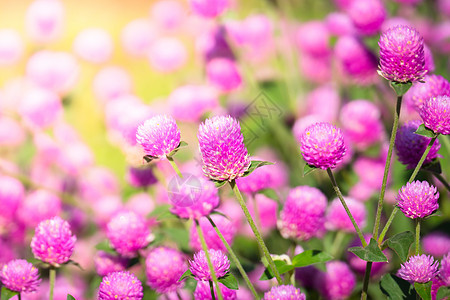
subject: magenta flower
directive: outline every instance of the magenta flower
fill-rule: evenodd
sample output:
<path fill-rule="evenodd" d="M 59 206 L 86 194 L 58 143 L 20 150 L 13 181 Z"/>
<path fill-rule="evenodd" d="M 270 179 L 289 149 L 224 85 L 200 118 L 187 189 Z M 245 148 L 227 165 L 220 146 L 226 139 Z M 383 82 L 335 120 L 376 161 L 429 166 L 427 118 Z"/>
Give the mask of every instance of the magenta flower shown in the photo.
<path fill-rule="evenodd" d="M 38 269 L 30 263 L 25 260 L 21 259 L 15 259 L 4 265 L 0 272 L 0 280 L 4 287 L 8 288 L 10 290 L 18 292 L 32 292 L 36 291 L 38 287 L 40 282 Z"/>
<path fill-rule="evenodd" d="M 145 57 L 152 43 L 156 38 L 158 33 L 155 25 L 150 22 L 150 20 L 146 18 L 138 18 L 140 19 L 135 19 L 130 22 L 122 29 L 121 34 L 121 43 L 127 53 L 132 56 L 139 57 Z"/>
<path fill-rule="evenodd" d="M 450 252 L 449 252 L 442 258 L 441 262 L 441 266 L 439 270 L 439 275 L 443 281 L 444 281 L 447 286 L 450 285 Z"/>
<path fill-rule="evenodd" d="M 107 230 L 106 234 L 113 248 L 121 255 L 127 257 L 132 257 L 136 255 L 139 250 L 146 247 L 151 241 L 153 237 L 148 227 L 148 225 L 144 217 L 132 211 L 121 211 L 114 215 L 107 225 Z"/>
<path fill-rule="evenodd" d="M 127 271 L 122 271 L 118 272 L 109 273 L 107 276 L 103 277 L 102 281 L 100 284 L 98 294 L 98 299 L 101 300 L 126 299 L 129 300 L 141 300 L 143 297 L 143 290 L 142 285 L 138 278 L 133 274 Z"/>
<path fill-rule="evenodd" d="M 425 68 L 424 43 L 422 36 L 413 28 L 407 26 L 399 25 L 389 29 L 381 35 L 379 43 L 380 49 L 380 54 L 379 75 L 390 81 L 401 82 L 410 82 L 421 81 L 428 71 Z"/>
<path fill-rule="evenodd" d="M 327 200 L 324 194 L 316 188 L 307 186 L 299 186 L 290 191 L 280 215 L 278 224 L 281 234 L 284 238 L 290 238 L 305 241 L 315 236 L 323 229 L 325 218 L 325 212 L 327 205 Z"/>
<path fill-rule="evenodd" d="M 329 38 L 330 40 L 330 33 L 324 22 L 320 21 L 310 21 L 301 25 L 297 31 L 296 36 L 296 41 L 299 47 L 302 52 L 314 57 L 319 57 L 328 56 L 331 52 Z"/>
<path fill-rule="evenodd" d="M 295 288 L 294 286 L 290 285 L 279 285 L 281 286 L 276 286 L 272 287 L 269 291 L 264 294 L 264 300 L 276 300 L 274 299 L 281 300 L 305 300 L 306 298 L 305 294 L 303 294 L 299 288 Z"/>
<path fill-rule="evenodd" d="M 423 120 L 426 127 L 432 130 L 436 133 L 446 135 L 450 135 L 450 96 L 446 95 L 447 96 L 439 96 L 428 99 L 424 102 L 422 109 L 420 111 L 420 115 Z"/>
<path fill-rule="evenodd" d="M 178 38 L 172 37 L 158 37 L 152 44 L 150 48 L 147 56 L 150 64 L 155 70 L 164 73 L 169 73 L 179 69 L 186 63 L 188 56 L 187 50 L 185 45 Z"/>
<path fill-rule="evenodd" d="M 172 115 L 179 121 L 196 122 L 201 119 L 204 114 L 218 106 L 218 91 L 211 86 L 205 85 L 184 85 L 172 91 L 168 98 L 168 104 Z"/>
<path fill-rule="evenodd" d="M 239 122 L 230 116 L 219 116 L 208 119 L 200 125 L 198 133 L 199 144 L 203 165 L 203 171 L 206 176 L 213 180 L 222 181 L 226 180 L 231 181 L 243 175 L 248 169 L 250 165 L 250 160 L 243 139 Z"/>
<path fill-rule="evenodd" d="M 235 61 L 231 59 L 225 58 L 212 58 L 207 64 L 206 69 L 208 81 L 214 86 L 223 92 L 230 92 L 239 88 L 242 83 L 242 79 L 237 65 Z"/>
<path fill-rule="evenodd" d="M 112 272 L 123 271 L 127 268 L 128 260 L 124 258 L 102 251 L 98 251 L 94 259 L 95 268 L 98 275 L 102 276 L 106 276 L 108 274 Z"/>
<path fill-rule="evenodd" d="M 77 239 L 72 233 L 68 222 L 57 216 L 50 219 L 44 220 L 39 223 L 35 230 L 35 234 L 31 241 L 31 249 L 34 255 L 34 257 L 44 262 L 54 266 L 58 266 L 67 262 L 68 262 L 73 252 L 75 243 Z"/>
<path fill-rule="evenodd" d="M 356 283 L 356 278 L 355 276 L 346 263 L 339 261 L 334 261 L 326 263 L 326 272 L 321 272 L 317 277 L 316 286 L 325 299 L 345 299 L 349 297 L 352 293 L 355 287 Z"/>
<path fill-rule="evenodd" d="M 433 232 L 428 234 L 423 237 L 422 242 L 422 248 L 424 252 L 433 256 L 434 257 L 441 257 L 450 252 L 450 236 L 446 233 L 437 231 L 439 232 Z"/>
<path fill-rule="evenodd" d="M 210 287 L 208 282 L 204 281 L 198 281 L 197 284 L 196 288 L 194 292 L 194 300 L 212 300 Z M 238 299 L 237 295 L 237 291 L 228 288 L 221 283 L 219 283 L 219 287 L 223 296 L 224 300 L 236 300 Z M 216 288 L 216 287 L 213 283 L 214 289 L 215 299 L 218 299 Z"/>
<path fill-rule="evenodd" d="M 412 282 L 425 283 L 431 280 L 438 275 L 439 262 L 435 261 L 433 257 L 424 254 L 412 256 L 402 265 L 397 274 L 402 279 Z"/>
<path fill-rule="evenodd" d="M 283 185 L 286 180 L 286 171 L 285 166 L 281 163 L 277 162 L 276 164 L 263 166 L 256 169 L 248 176 L 239 178 L 236 182 L 241 192 L 252 194 L 264 189 L 270 189 L 268 188 L 276 189 Z M 252 159 L 257 160 L 265 160 L 258 157 L 252 156 Z"/>
<path fill-rule="evenodd" d="M 136 138 L 137 142 L 144 148 L 145 154 L 153 157 L 160 158 L 168 155 L 172 151 L 178 147 L 180 143 L 180 132 L 175 121 L 171 116 L 163 115 L 158 115 L 146 121 L 137 128 Z"/>
<path fill-rule="evenodd" d="M 378 0 L 361 0 L 357 1 L 352 1 L 347 11 L 354 25 L 358 31 L 365 35 L 373 35 L 379 31 L 386 17 L 386 10 L 382 1 Z"/>
<path fill-rule="evenodd" d="M 216 17 L 224 12 L 225 10 L 229 5 L 229 0 L 189 0 L 190 5 L 194 13 L 207 18 L 212 18 Z"/>
<path fill-rule="evenodd" d="M 207 259 L 204 251 L 201 251 L 194 254 L 193 260 L 189 260 L 189 268 L 196 280 L 201 281 L 207 281 L 212 280 L 212 278 L 208 265 Z M 223 252 L 219 250 L 209 249 L 208 252 L 210 256 L 212 265 L 213 265 L 217 278 L 221 278 L 227 274 L 230 268 L 230 263 L 228 258 Z"/>
<path fill-rule="evenodd" d="M 111 58 L 113 50 L 113 41 L 111 36 L 106 30 L 99 28 L 89 28 L 81 31 L 76 37 L 74 41 L 73 49 L 76 54 L 80 57 L 88 62 L 96 64 L 100 64 L 106 62 Z"/>
<path fill-rule="evenodd" d="M 323 122 L 316 123 L 306 128 L 301 137 L 300 144 L 300 148 L 302 156 L 306 163 L 315 167 L 325 170 L 328 168 L 335 168 L 342 160 L 345 154 L 346 150 L 344 142 L 344 138 L 341 130 L 329 123 Z"/>
<path fill-rule="evenodd" d="M 344 208 L 340 202 L 337 198 L 332 201 L 327 210 L 326 217 L 326 228 L 332 230 L 341 230 L 347 232 L 355 232 L 355 229 L 351 221 Z M 366 209 L 364 204 L 358 201 L 348 197 L 345 197 L 345 201 L 358 226 L 361 228 L 365 227 L 367 219 L 366 216 Z"/>
<path fill-rule="evenodd" d="M 413 219 L 418 218 L 422 218 L 426 217 L 430 215 L 439 208 L 438 200 L 439 198 L 439 193 L 437 190 L 437 188 L 431 185 L 426 181 L 421 182 L 419 181 L 413 181 L 412 183 L 408 183 L 400 189 L 398 194 L 396 198 L 398 201 L 397 205 L 401 211 L 405 214 L 406 217 Z"/>
<path fill-rule="evenodd" d="M 420 112 L 425 101 L 431 98 L 439 96 L 450 95 L 450 82 L 440 75 L 436 75 L 427 75 L 422 79 L 426 82 L 418 82 L 414 83 L 408 92 L 404 96 L 405 103 L 413 107 L 416 111 Z"/>
<path fill-rule="evenodd" d="M 25 191 L 24 187 L 20 181 L 12 177 L 4 176 L 0 176 L 0 203 L 2 203 L 2 208 L 0 211 L 0 224 L 3 218 L 4 219 L 9 222 L 12 222 L 18 208 L 24 197 Z"/>
<path fill-rule="evenodd" d="M 431 138 L 419 135 L 414 133 L 419 127 L 423 122 L 416 120 L 414 121 L 410 121 L 403 125 L 399 127 L 396 138 L 395 143 L 395 148 L 399 161 L 403 164 L 407 165 L 407 169 L 414 169 L 420 160 L 428 145 Z M 438 152 L 441 146 L 437 139 L 433 144 L 423 164 L 424 165 L 428 164 L 434 159 L 438 157 Z"/>
<path fill-rule="evenodd" d="M 93 82 L 93 87 L 94 93 L 96 98 L 103 103 L 105 103 L 116 98 L 129 94 L 132 90 L 132 80 L 130 74 L 124 69 L 120 67 L 116 66 L 109 66 L 101 69 L 95 76 Z"/>
<path fill-rule="evenodd" d="M 33 228 L 40 222 L 44 220 L 49 219 L 60 214 L 61 210 L 61 199 L 54 194 L 47 191 L 47 190 L 42 189 L 34 191 L 27 195 L 21 206 L 18 211 L 19 218 L 28 226 Z"/>
<path fill-rule="evenodd" d="M 129 167 L 128 170 L 126 177 L 127 180 L 130 185 L 137 188 L 142 187 L 147 187 L 157 182 L 157 180 L 153 173 L 153 169 L 148 167 L 137 168 L 133 167 Z"/>
<path fill-rule="evenodd" d="M 223 243 L 210 223 L 205 217 L 199 218 L 199 223 L 205 237 L 206 242 L 209 249 L 216 249 L 225 252 L 227 251 Z M 234 224 L 227 218 L 220 215 L 215 214 L 210 216 L 226 240 L 231 246 L 236 233 L 236 228 Z M 196 251 L 200 251 L 202 248 L 196 227 L 197 226 L 192 226 L 190 232 L 190 241 L 189 243 L 191 248 Z"/>
<path fill-rule="evenodd" d="M 26 13 L 25 24 L 27 33 L 33 41 L 42 44 L 48 43 L 56 40 L 62 35 L 65 17 L 65 11 L 63 2 L 57 1 L 38 0 L 32 2 L 28 8 Z"/>

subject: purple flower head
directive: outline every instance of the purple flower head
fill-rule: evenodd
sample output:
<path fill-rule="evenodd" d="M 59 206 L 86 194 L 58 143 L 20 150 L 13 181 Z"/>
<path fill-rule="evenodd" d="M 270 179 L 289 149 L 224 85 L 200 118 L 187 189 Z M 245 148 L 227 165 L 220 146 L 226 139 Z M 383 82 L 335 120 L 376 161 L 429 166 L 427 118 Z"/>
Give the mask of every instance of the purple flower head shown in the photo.
<path fill-rule="evenodd" d="M 204 114 L 218 106 L 218 94 L 217 90 L 210 86 L 206 85 L 184 85 L 172 91 L 168 98 L 168 105 L 169 105 L 171 114 L 179 121 L 195 122 L 201 119 Z"/>
<path fill-rule="evenodd" d="M 432 300 L 436 300 L 437 293 L 441 286 L 447 286 L 445 282 L 442 280 L 440 276 L 437 276 L 432 279 L 431 294 Z M 445 297 L 444 299 L 446 299 Z"/>
<path fill-rule="evenodd" d="M 441 267 L 439 270 L 439 274 L 440 278 L 444 281 L 447 286 L 450 285 L 450 252 L 449 252 L 442 258 L 441 263 Z"/>
<path fill-rule="evenodd" d="M 102 276 L 106 276 L 108 274 L 112 272 L 123 271 L 127 268 L 128 260 L 124 258 L 102 251 L 98 251 L 94 259 L 95 268 L 98 275 Z"/>
<path fill-rule="evenodd" d="M 237 65 L 235 61 L 231 59 L 225 58 L 213 58 L 208 62 L 206 67 L 208 80 L 211 84 L 223 92 L 230 92 L 239 88 L 242 83 L 242 79 Z"/>
<path fill-rule="evenodd" d="M 212 280 L 212 278 L 208 265 L 207 259 L 204 251 L 201 251 L 194 254 L 193 260 L 189 260 L 189 268 L 196 280 L 201 281 L 207 281 Z M 228 258 L 223 252 L 219 250 L 209 249 L 208 252 L 217 277 L 218 278 L 225 276 L 228 272 L 230 268 L 230 263 Z"/>
<path fill-rule="evenodd" d="M 327 200 L 324 194 L 316 188 L 307 186 L 299 186 L 290 191 L 279 218 L 278 224 L 281 234 L 284 238 L 290 238 L 305 241 L 317 235 L 318 232 L 323 228 L 325 219 L 325 212 L 327 205 Z"/>
<path fill-rule="evenodd" d="M 283 172 L 286 172 L 283 167 L 280 163 L 275 163 L 277 164 L 263 166 L 258 168 L 249 175 L 245 177 L 239 178 L 236 182 L 241 192 L 250 193 L 255 193 L 261 190 L 271 188 L 279 188 L 280 179 L 284 176 Z M 259 160 L 264 160 L 257 157 L 252 157 L 252 159 Z"/>
<path fill-rule="evenodd" d="M 423 80 L 426 82 L 418 82 L 414 83 L 408 92 L 404 96 L 405 103 L 413 107 L 416 111 L 420 112 L 425 101 L 431 98 L 439 96 L 450 95 L 450 82 L 440 75 L 436 75 L 426 75 Z"/>
<path fill-rule="evenodd" d="M 199 146 L 202 158 L 204 174 L 211 179 L 221 181 L 226 180 L 231 181 L 242 176 L 248 170 L 250 163 L 246 147 L 245 147 L 239 123 L 238 121 L 229 116 L 219 116 L 208 119 L 200 125 L 198 133 Z"/>
<path fill-rule="evenodd" d="M 446 135 L 450 135 L 450 96 L 447 95 L 443 96 L 439 96 L 427 99 L 424 103 L 422 108 L 420 111 L 420 115 L 423 120 L 426 127 L 432 130 L 436 133 Z"/>
<path fill-rule="evenodd" d="M 98 299 L 101 300 L 126 299 L 129 300 L 141 300 L 143 297 L 143 288 L 141 283 L 137 277 L 133 274 L 127 271 L 121 271 L 117 272 L 109 273 L 107 276 L 103 277 L 102 281 L 100 284 L 98 294 Z"/>
<path fill-rule="evenodd" d="M 136 138 L 137 142 L 143 147 L 146 154 L 151 156 L 160 158 L 166 156 L 180 144 L 180 132 L 176 123 L 173 117 L 165 115 L 159 115 L 147 120 L 137 128 Z"/>
<path fill-rule="evenodd" d="M 379 75 L 390 81 L 401 82 L 410 82 L 421 81 L 428 71 L 425 68 L 424 44 L 422 36 L 413 28 L 408 26 L 399 25 L 391 28 L 382 34 L 379 41 L 380 53 Z"/>
<path fill-rule="evenodd" d="M 297 44 L 301 51 L 308 55 L 315 57 L 319 57 L 328 56 L 331 52 L 329 39 L 330 35 L 329 31 L 325 23 L 321 21 L 311 21 L 301 25 L 297 32 L 296 37 Z"/>
<path fill-rule="evenodd" d="M 0 211 L 0 219 L 4 218 L 9 221 L 13 221 L 13 219 L 20 204 L 23 200 L 25 192 L 24 187 L 20 181 L 12 177 L 4 176 L 0 176 L 0 203 L 2 203 L 2 208 Z"/>
<path fill-rule="evenodd" d="M 419 181 L 413 181 L 412 183 L 408 183 L 400 189 L 398 194 L 396 198 L 398 202 L 397 206 L 404 213 L 406 217 L 413 219 L 418 218 L 422 218 L 426 217 L 430 215 L 439 208 L 438 200 L 439 198 L 439 193 L 437 190 L 437 188 L 430 184 L 426 181 L 421 182 Z"/>
<path fill-rule="evenodd" d="M 336 121 L 341 101 L 339 94 L 336 88 L 329 84 L 325 84 L 310 92 L 306 97 L 306 110 L 308 115 L 313 115 L 320 116 L 322 122 L 323 121 L 329 122 L 331 123 Z M 324 110 L 323 107 L 327 107 L 329 109 Z"/>
<path fill-rule="evenodd" d="M 136 255 L 137 251 L 147 246 L 151 242 L 152 238 L 148 225 L 144 217 L 132 211 L 121 211 L 114 215 L 107 225 L 107 230 L 106 234 L 113 248 L 120 254 L 125 257 L 132 257 Z"/>
<path fill-rule="evenodd" d="M 348 15 L 342 12 L 333 12 L 329 14 L 328 14 L 325 21 L 328 29 L 332 35 L 339 36 L 350 35 L 354 33 L 355 32 L 355 28 L 352 21 Z"/>
<path fill-rule="evenodd" d="M 359 32 L 365 35 L 373 35 L 379 31 L 386 17 L 386 10 L 382 1 L 378 0 L 360 0 L 356 1 L 352 1 L 347 11 L 349 15 L 352 20 L 354 25 Z"/>
<path fill-rule="evenodd" d="M 44 220 L 49 219 L 55 216 L 60 214 L 61 210 L 61 201 L 59 197 L 54 194 L 42 189 L 34 191 L 26 196 L 25 201 L 23 201 L 21 206 L 18 211 L 19 218 L 28 226 L 33 228 L 40 222 Z"/>
<path fill-rule="evenodd" d="M 194 292 L 194 300 L 210 300 L 212 299 L 211 294 L 209 283 L 204 281 L 197 281 L 197 286 Z M 219 283 L 219 287 L 223 296 L 224 300 L 237 300 L 237 291 L 228 288 L 221 283 Z M 214 284 L 214 291 L 215 297 L 217 300 L 217 294 L 216 287 Z"/>
<path fill-rule="evenodd" d="M 220 250 L 226 252 L 225 246 L 208 220 L 204 217 L 199 219 L 199 223 L 205 237 L 206 242 L 209 249 L 215 249 Z M 228 243 L 231 245 L 233 241 L 234 237 L 236 233 L 236 228 L 234 224 L 227 218 L 220 215 L 215 214 L 210 216 Z M 190 233 L 190 245 L 194 250 L 198 251 L 202 249 L 198 233 L 195 226 L 192 226 Z"/>
<path fill-rule="evenodd" d="M 346 148 L 344 142 L 344 138 L 341 130 L 327 122 L 318 122 L 306 128 L 301 137 L 300 144 L 300 148 L 303 158 L 306 162 L 308 164 L 324 170 L 328 168 L 335 168 L 342 160 L 346 152 Z"/>
<path fill-rule="evenodd" d="M 32 292 L 36 291 L 38 287 L 40 282 L 38 269 L 30 263 L 25 260 L 21 259 L 15 259 L 4 265 L 0 272 L 0 280 L 3 286 L 13 291 L 22 292 Z"/>
<path fill-rule="evenodd" d="M 325 299 L 345 299 L 349 297 L 353 291 L 355 287 L 356 283 L 356 277 L 345 262 L 338 261 L 327 262 L 326 266 L 327 272 L 321 272 L 317 277 L 316 286 Z"/>
<path fill-rule="evenodd" d="M 425 283 L 431 280 L 438 275 L 439 262 L 435 261 L 433 257 L 424 254 L 412 256 L 402 265 L 397 274 L 402 279 L 412 282 Z"/>
<path fill-rule="evenodd" d="M 294 286 L 290 285 L 279 285 L 281 286 L 276 286 L 272 287 L 269 291 L 264 294 L 264 300 L 276 300 L 274 299 L 281 300 L 305 300 L 306 298 L 305 294 L 303 294 L 299 288 L 295 288 Z"/>
<path fill-rule="evenodd" d="M 203 17 L 208 18 L 212 18 L 216 17 L 221 14 L 226 10 L 229 5 L 229 0 L 190 0 L 189 2 L 192 9 L 194 13 Z"/>
<path fill-rule="evenodd" d="M 424 236 L 422 240 L 423 251 L 428 254 L 432 255 L 434 257 L 441 257 L 450 252 L 450 237 L 447 233 L 441 232 L 433 232 Z"/>
<path fill-rule="evenodd" d="M 401 163 L 407 165 L 407 169 L 414 169 L 420 160 L 428 145 L 431 138 L 419 135 L 414 133 L 419 127 L 422 123 L 421 121 L 416 120 L 408 122 L 399 128 L 397 134 L 395 142 L 395 148 L 398 158 Z M 423 164 L 425 165 L 429 163 L 434 159 L 438 157 L 438 152 L 441 146 L 437 139 L 432 146 Z"/>
<path fill-rule="evenodd" d="M 134 187 L 147 187 L 157 182 L 157 180 L 153 173 L 153 169 L 148 167 L 142 168 L 129 167 L 128 172 L 126 178 L 129 183 Z"/>
<path fill-rule="evenodd" d="M 354 226 L 351 221 L 344 208 L 340 202 L 337 198 L 332 201 L 327 210 L 326 219 L 326 228 L 333 230 L 341 230 L 347 232 L 355 232 Z M 361 228 L 365 227 L 366 221 L 366 209 L 364 204 L 358 201 L 348 197 L 344 197 L 345 201 L 357 224 Z"/>
<path fill-rule="evenodd" d="M 182 283 L 178 281 L 188 267 L 184 255 L 180 252 L 174 249 L 166 247 L 158 247 L 151 250 L 146 259 L 146 266 L 147 284 L 153 289 L 159 293 L 165 293 L 173 291 L 182 286 Z"/>
<path fill-rule="evenodd" d="M 48 264 L 55 266 L 68 262 L 73 252 L 75 243 L 77 239 L 72 233 L 68 222 L 57 216 L 43 221 L 38 224 L 35 230 L 35 234 L 31 241 L 31 249 L 34 255 L 34 257 Z"/>

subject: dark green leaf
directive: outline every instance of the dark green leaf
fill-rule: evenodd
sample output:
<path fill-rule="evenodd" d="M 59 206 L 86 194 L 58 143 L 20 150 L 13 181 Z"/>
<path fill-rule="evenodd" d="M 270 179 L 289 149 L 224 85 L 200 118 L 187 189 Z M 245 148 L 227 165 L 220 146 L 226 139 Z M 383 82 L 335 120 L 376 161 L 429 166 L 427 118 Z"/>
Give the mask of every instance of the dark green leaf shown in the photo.
<path fill-rule="evenodd" d="M 317 169 L 317 167 L 309 165 L 310 164 L 305 164 L 303 171 L 303 177 L 309 174 Z"/>
<path fill-rule="evenodd" d="M 188 270 L 190 269 L 186 270 L 178 281 L 182 281 L 184 279 L 188 277 L 190 277 L 194 278 L 194 276 L 190 270 Z"/>
<path fill-rule="evenodd" d="M 274 163 L 266 161 L 251 161 L 249 168 L 246 172 L 245 171 L 242 177 L 245 177 L 249 175 L 258 168 L 267 165 L 273 165 Z"/>
<path fill-rule="evenodd" d="M 314 264 L 325 262 L 332 260 L 333 258 L 330 254 L 316 250 L 307 250 L 293 257 L 292 261 L 292 265 L 295 267 L 303 267 L 308 266 Z"/>
<path fill-rule="evenodd" d="M 414 242 L 415 236 L 411 231 L 407 231 L 395 235 L 388 239 L 386 242 L 389 248 L 395 251 L 403 263 L 407 260 L 409 252 L 409 249 L 412 243 Z"/>
<path fill-rule="evenodd" d="M 230 289 L 237 290 L 239 289 L 238 282 L 234 275 L 229 272 L 226 275 L 220 278 L 218 278 L 218 281 Z"/>
<path fill-rule="evenodd" d="M 214 183 L 216 188 L 219 188 L 223 186 L 229 182 L 225 180 L 224 181 L 220 181 L 212 180 Z"/>
<path fill-rule="evenodd" d="M 76 300 L 72 295 L 68 294 L 67 296 L 67 300 Z"/>
<path fill-rule="evenodd" d="M 171 157 L 177 153 L 181 148 L 188 146 L 187 142 L 181 141 L 177 147 L 168 154 L 167 153 L 167 157 Z"/>
<path fill-rule="evenodd" d="M 397 96 L 402 96 L 411 88 L 412 84 L 411 82 L 405 82 L 407 83 L 391 81 L 390 84 L 396 93 Z"/>
<path fill-rule="evenodd" d="M 105 240 L 99 243 L 94 247 L 98 250 L 99 250 L 103 251 L 107 253 L 116 255 L 117 253 L 111 246 L 109 242 L 110 241 Z"/>
<path fill-rule="evenodd" d="M 424 124 L 421 124 L 417 130 L 414 133 L 419 135 L 431 138 L 435 137 L 436 135 L 431 129 L 427 128 L 426 128 Z"/>
<path fill-rule="evenodd" d="M 364 248 L 362 247 L 352 247 L 347 250 L 353 253 L 360 258 L 366 261 L 373 262 L 387 262 L 388 260 L 387 258 L 380 249 L 377 242 L 372 238 L 371 239 L 369 245 Z"/>
<path fill-rule="evenodd" d="M 283 274 L 292 270 L 295 268 L 293 265 L 288 265 L 286 261 L 280 260 L 275 260 L 274 262 L 279 273 L 279 274 Z M 268 280 L 273 278 L 275 276 L 269 266 L 264 272 L 262 275 L 259 280 Z"/>
<path fill-rule="evenodd" d="M 19 294 L 18 292 L 12 291 L 6 288 L 7 287 L 2 287 L 1 291 L 1 295 L 0 299 L 5 300 L 7 300 Z"/>
<path fill-rule="evenodd" d="M 78 262 L 71 260 L 70 260 L 67 262 L 65 263 L 68 264 L 73 265 L 79 268 L 80 270 L 84 271 L 84 270 Z"/>
<path fill-rule="evenodd" d="M 219 211 L 215 210 L 211 212 L 210 215 L 216 214 L 214 215 L 220 215 L 230 220 L 231 220 L 227 215 Z"/>
<path fill-rule="evenodd" d="M 432 281 L 425 283 L 417 283 L 419 282 L 414 283 L 414 286 L 417 293 L 423 300 L 431 300 L 431 289 Z"/>
<path fill-rule="evenodd" d="M 439 288 L 436 295 L 436 300 L 440 300 L 445 298 L 446 297 L 450 297 L 450 287 L 447 287 L 443 286 Z"/>
<path fill-rule="evenodd" d="M 380 282 L 380 288 L 383 293 L 389 298 L 387 299 L 396 300 L 416 300 L 416 294 L 410 283 L 394 275 L 390 274 L 385 274 L 382 278 Z"/>
<path fill-rule="evenodd" d="M 147 216 L 150 218 L 154 218 L 154 217 L 158 218 L 159 216 L 168 212 L 170 212 L 170 208 L 173 207 L 169 204 L 165 204 L 165 205 L 158 206 Z"/>
<path fill-rule="evenodd" d="M 436 158 L 431 161 L 431 162 L 427 164 L 422 166 L 421 169 L 438 175 L 442 173 L 442 168 L 440 162 L 441 161 L 437 158 Z"/>
<path fill-rule="evenodd" d="M 157 157 L 155 157 L 150 155 L 146 155 L 142 158 L 148 163 L 149 163 L 154 160 L 159 158 Z"/>

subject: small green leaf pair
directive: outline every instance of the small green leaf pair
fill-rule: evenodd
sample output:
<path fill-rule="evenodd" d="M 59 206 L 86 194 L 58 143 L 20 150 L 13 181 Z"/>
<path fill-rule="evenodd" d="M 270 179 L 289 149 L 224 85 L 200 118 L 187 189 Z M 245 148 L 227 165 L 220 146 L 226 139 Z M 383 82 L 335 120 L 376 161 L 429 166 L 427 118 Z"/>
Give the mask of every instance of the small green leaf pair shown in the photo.
<path fill-rule="evenodd" d="M 250 165 L 248 169 L 241 177 L 245 177 L 249 175 L 258 168 L 267 165 L 273 165 L 274 163 L 266 161 L 257 161 L 253 160 L 255 161 L 251 161 Z M 226 180 L 221 181 L 213 180 L 217 189 L 225 185 L 228 181 Z"/>
<path fill-rule="evenodd" d="M 237 290 L 239 289 L 238 284 L 238 282 L 234 275 L 230 272 L 228 272 L 223 276 L 219 278 L 218 277 L 218 282 L 222 283 L 225 286 L 230 289 Z M 194 277 L 191 271 L 189 269 L 181 276 L 182 277 L 178 280 L 181 281 L 184 279 L 189 277 L 194 278 Z"/>
<path fill-rule="evenodd" d="M 168 154 L 166 155 L 168 159 L 172 158 L 180 149 L 185 147 L 189 144 L 185 143 L 187 142 L 181 141 L 177 147 Z M 149 163 L 154 160 L 158 159 L 160 157 L 155 157 L 150 155 L 146 155 L 142 158 L 148 163 Z"/>

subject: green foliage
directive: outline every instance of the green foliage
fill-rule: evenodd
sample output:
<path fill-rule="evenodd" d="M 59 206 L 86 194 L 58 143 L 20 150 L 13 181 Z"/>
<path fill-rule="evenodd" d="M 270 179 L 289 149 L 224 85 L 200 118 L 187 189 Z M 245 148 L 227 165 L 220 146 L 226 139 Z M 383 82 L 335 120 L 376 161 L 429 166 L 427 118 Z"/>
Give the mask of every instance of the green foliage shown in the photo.
<path fill-rule="evenodd" d="M 377 242 L 372 238 L 371 239 L 369 245 L 368 244 L 365 248 L 363 247 L 353 247 L 348 249 L 348 251 L 350 251 L 363 260 L 370 262 L 387 262 L 388 260 L 387 258 L 380 249 Z"/>

